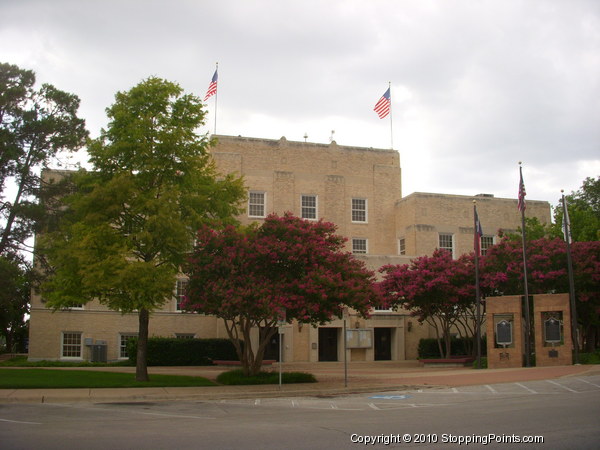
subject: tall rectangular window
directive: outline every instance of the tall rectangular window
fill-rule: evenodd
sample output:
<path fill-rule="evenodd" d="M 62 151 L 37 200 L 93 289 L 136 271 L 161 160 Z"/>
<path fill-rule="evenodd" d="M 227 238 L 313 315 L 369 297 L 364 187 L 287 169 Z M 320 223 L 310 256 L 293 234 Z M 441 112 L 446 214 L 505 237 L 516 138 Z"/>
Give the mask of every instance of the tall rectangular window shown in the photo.
<path fill-rule="evenodd" d="M 129 357 L 128 348 L 127 350 L 129 340 L 133 338 L 137 337 L 137 333 L 121 333 L 120 335 L 119 346 L 119 357 L 122 358 L 127 358 Z"/>
<path fill-rule="evenodd" d="M 253 192 L 249 192 L 248 207 L 248 213 L 249 217 L 265 217 L 265 200 L 266 194 L 263 192 Z"/>
<path fill-rule="evenodd" d="M 184 279 L 178 279 L 176 282 L 175 298 L 176 300 L 176 311 L 182 311 L 182 305 L 185 299 L 187 294 L 188 280 Z"/>
<path fill-rule="evenodd" d="M 62 345 L 61 356 L 64 358 L 82 358 L 82 339 L 81 341 L 82 333 L 80 332 L 62 332 Z"/>
<path fill-rule="evenodd" d="M 367 239 L 359 238 L 353 238 L 352 241 L 352 253 L 359 254 L 366 254 L 368 250 L 367 245 Z"/>
<path fill-rule="evenodd" d="M 453 234 L 445 233 L 440 233 L 439 236 L 439 243 L 438 248 L 440 249 L 449 251 L 454 258 Z"/>
<path fill-rule="evenodd" d="M 317 219 L 317 195 L 301 195 L 301 217 L 305 219 L 310 219 L 314 220 Z"/>
<path fill-rule="evenodd" d="M 406 245 L 405 238 L 399 238 L 398 241 L 398 254 L 401 255 L 405 255 L 406 253 Z"/>
<path fill-rule="evenodd" d="M 487 254 L 487 250 L 494 245 L 494 236 L 482 236 L 481 239 L 481 252 L 482 256 Z"/>
<path fill-rule="evenodd" d="M 367 200 L 359 198 L 352 198 L 352 212 L 351 214 L 352 222 L 367 222 Z"/>

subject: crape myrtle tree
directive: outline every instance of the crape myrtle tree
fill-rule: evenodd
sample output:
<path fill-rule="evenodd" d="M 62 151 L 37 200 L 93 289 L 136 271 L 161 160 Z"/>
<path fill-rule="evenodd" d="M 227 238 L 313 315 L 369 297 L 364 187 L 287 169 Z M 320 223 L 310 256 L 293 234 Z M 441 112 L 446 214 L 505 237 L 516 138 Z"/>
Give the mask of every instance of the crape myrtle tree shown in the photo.
<path fill-rule="evenodd" d="M 233 217 L 239 213 L 238 204 L 245 196 L 242 179 L 218 175 L 208 152 L 211 143 L 205 135 L 198 134 L 198 127 L 204 123 L 205 114 L 200 98 L 184 93 L 178 85 L 152 76 L 126 92 L 118 92 L 115 102 L 107 111 L 110 122 L 99 138 L 91 142 L 88 149 L 94 170 L 90 172 L 81 171 L 71 179 L 76 188 L 73 194 L 65 198 L 66 212 L 59 222 L 59 230 L 45 236 L 43 247 L 50 263 L 48 280 L 43 284 L 43 294 L 51 307 L 60 308 L 88 302 L 94 299 L 114 310 L 124 313 L 137 312 L 139 321 L 136 380 L 147 381 L 147 346 L 150 314 L 172 298 L 177 275 L 192 249 L 196 230 L 204 223 L 221 222 L 234 223 Z"/>
<path fill-rule="evenodd" d="M 575 242 L 571 243 L 577 313 L 579 325 L 583 328 L 586 350 L 591 351 L 595 348 L 598 338 L 598 331 L 600 324 L 600 241 L 592 242 Z M 521 242 L 505 237 L 497 244 L 489 249 L 482 261 L 481 270 L 481 287 L 487 296 L 502 295 L 522 295 L 524 291 L 522 246 Z M 530 294 L 539 294 L 551 292 L 569 292 L 569 285 L 567 269 L 566 244 L 562 239 L 543 239 L 529 241 L 526 249 L 528 270 L 528 289 Z M 486 301 L 493 301 L 492 297 Z"/>
<path fill-rule="evenodd" d="M 26 242 L 34 233 L 35 225 L 40 223 L 44 212 L 38 200 L 42 183 L 39 175 L 40 169 L 52 162 L 57 155 L 76 151 L 84 145 L 87 137 L 84 120 L 76 116 L 80 101 L 77 96 L 60 90 L 49 84 L 43 84 L 39 89 L 35 89 L 35 75 L 33 71 L 21 69 L 15 65 L 0 63 L 0 255 L 16 255 L 23 251 L 31 250 Z M 9 195 L 8 186 L 12 187 Z"/>
<path fill-rule="evenodd" d="M 419 257 L 404 265 L 391 265 L 383 266 L 380 270 L 384 277 L 379 285 L 388 305 L 392 307 L 402 307 L 409 310 L 418 321 L 430 324 L 435 329 L 441 356 L 447 358 L 451 357 L 451 330 L 475 304 L 475 273 L 472 255 L 464 255 L 457 259 L 453 259 L 450 251 L 437 249 L 432 255 Z"/>
<path fill-rule="evenodd" d="M 366 318 L 372 306 L 378 306 L 380 299 L 374 281 L 374 273 L 366 269 L 363 263 L 344 250 L 345 238 L 335 234 L 336 225 L 323 221 L 307 221 L 287 213 L 281 217 L 271 213 L 260 226 L 241 229 L 228 226 L 219 230 L 205 225 L 198 232 L 195 250 L 189 262 L 189 288 L 185 306 L 188 310 L 216 316 L 224 320 L 228 335 L 236 349 L 245 375 L 253 375 L 259 372 L 267 343 L 277 330 L 276 325 L 279 317 L 284 317 L 289 324 L 295 319 L 300 323 L 315 325 L 326 323 L 334 317 L 341 317 L 344 306 L 352 308 Z M 257 348 L 252 348 L 251 329 L 259 329 L 259 343 Z"/>

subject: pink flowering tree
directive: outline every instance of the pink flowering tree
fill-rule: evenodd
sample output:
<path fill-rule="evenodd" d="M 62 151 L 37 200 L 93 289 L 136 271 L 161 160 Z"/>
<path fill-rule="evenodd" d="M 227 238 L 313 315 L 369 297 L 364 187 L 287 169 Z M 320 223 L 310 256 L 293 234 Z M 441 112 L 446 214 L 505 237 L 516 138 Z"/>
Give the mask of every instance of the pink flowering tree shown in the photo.
<path fill-rule="evenodd" d="M 400 306 L 407 309 L 421 322 L 426 322 L 434 328 L 440 345 L 440 354 L 447 359 L 451 354 L 451 329 L 464 315 L 465 311 L 471 309 L 475 301 L 475 280 L 473 260 L 471 255 L 464 255 L 457 259 L 453 259 L 450 252 L 438 249 L 430 256 L 424 256 L 414 259 L 410 264 L 384 266 L 380 270 L 383 274 L 383 279 L 379 286 L 389 306 Z M 440 341 L 444 342 L 443 348 Z"/>
<path fill-rule="evenodd" d="M 571 244 L 578 321 L 584 330 L 586 347 L 590 352 L 596 345 L 600 320 L 600 241 L 576 242 Z M 552 292 L 569 292 L 569 284 L 567 267 L 566 244 L 560 238 L 550 239 L 543 238 L 527 242 L 528 290 L 531 295 Z M 524 295 L 522 242 L 504 238 L 496 245 L 490 248 L 482 261 L 481 270 L 481 285 L 487 295 Z"/>
<path fill-rule="evenodd" d="M 379 295 L 374 283 L 376 275 L 366 269 L 363 263 L 344 250 L 345 238 L 335 234 L 336 225 L 323 221 L 307 221 L 287 213 L 282 217 L 270 214 L 261 226 L 241 230 L 230 226 L 223 229 L 205 227 L 199 230 L 195 250 L 189 262 L 189 288 L 185 309 L 218 316 L 224 320 L 228 335 L 236 349 L 245 375 L 252 375 L 259 372 L 267 343 L 276 331 L 277 319 L 284 316 L 288 323 L 295 320 L 301 323 L 316 325 L 328 322 L 335 316 L 340 318 L 344 306 L 350 307 L 366 318 L 372 306 L 379 304 Z M 251 329 L 259 329 L 258 348 L 252 348 Z"/>

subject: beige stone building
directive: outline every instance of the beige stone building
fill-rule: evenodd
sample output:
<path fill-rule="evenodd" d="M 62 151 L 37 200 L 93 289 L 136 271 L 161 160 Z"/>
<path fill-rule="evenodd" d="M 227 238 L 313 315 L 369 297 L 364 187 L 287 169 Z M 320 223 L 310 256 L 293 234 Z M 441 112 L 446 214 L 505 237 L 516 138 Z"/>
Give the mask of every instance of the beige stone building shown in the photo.
<path fill-rule="evenodd" d="M 288 211 L 308 220 L 324 219 L 336 223 L 339 233 L 348 238 L 348 248 L 374 271 L 385 264 L 405 264 L 413 257 L 430 254 L 437 248 L 449 248 L 455 257 L 473 250 L 473 200 L 477 201 L 478 213 L 484 229 L 483 250 L 493 244 L 499 229 L 514 230 L 521 224 L 516 199 L 501 199 L 488 195 L 464 196 L 424 193 L 414 193 L 402 198 L 399 152 L 393 150 L 339 146 L 334 142 L 328 145 L 311 143 L 224 136 L 215 136 L 219 143 L 211 150 L 218 169 L 223 173 L 236 173 L 243 176 L 248 190 L 247 211 L 239 218 L 242 223 L 259 222 L 272 212 L 281 214 Z M 137 333 L 137 316 L 113 312 L 94 301 L 78 308 L 55 312 L 48 310 L 39 296 L 32 295 L 29 358 L 33 360 L 48 359 L 114 359 L 127 358 L 126 341 Z M 349 360 L 359 361 L 416 359 L 419 338 L 434 336 L 428 326 L 421 326 L 405 311 L 374 311 L 370 320 L 359 319 L 351 313 L 346 319 Z M 334 320 L 326 326 L 315 328 L 294 323 L 282 327 L 283 361 L 343 361 L 343 320 Z M 227 337 L 221 321 L 215 317 L 184 313 L 178 309 L 185 286 L 183 275 L 174 288 L 174 297 L 150 317 L 150 335 L 186 338 Z M 550 205 L 546 202 L 527 200 L 527 217 L 536 216 L 543 223 L 550 222 Z M 266 357 L 277 359 L 278 339 L 276 335 Z"/>

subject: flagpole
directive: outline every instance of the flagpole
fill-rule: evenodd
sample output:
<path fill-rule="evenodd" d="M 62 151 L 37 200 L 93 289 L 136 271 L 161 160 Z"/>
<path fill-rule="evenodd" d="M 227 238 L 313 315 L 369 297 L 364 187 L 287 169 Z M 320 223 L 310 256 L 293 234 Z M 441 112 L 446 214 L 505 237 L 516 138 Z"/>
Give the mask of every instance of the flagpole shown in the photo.
<path fill-rule="evenodd" d="M 524 197 L 525 193 L 521 193 L 521 186 L 523 186 L 523 182 L 521 162 L 519 162 L 520 178 L 520 188 L 519 197 L 523 196 L 522 201 L 522 205 L 520 208 L 521 213 L 522 233 L 523 266 L 524 270 L 524 297 L 525 329 L 525 366 L 530 368 L 530 346 L 531 342 L 530 337 L 530 311 L 529 302 L 528 281 L 527 268 L 526 245 L 525 211 Z"/>
<path fill-rule="evenodd" d="M 476 207 L 476 200 L 473 200 L 474 210 L 474 249 L 475 257 L 474 256 L 475 271 L 476 304 L 476 349 L 477 353 L 476 354 L 477 368 L 481 370 L 481 321 L 480 298 L 479 268 L 480 239 L 479 230 L 480 225 Z"/>
<path fill-rule="evenodd" d="M 579 365 L 579 350 L 578 327 L 574 281 L 571 250 L 571 233 L 568 212 L 564 191 L 561 190 L 562 195 L 563 217 L 563 228 L 567 251 L 567 263 L 569 283 L 569 292 L 571 315 L 571 334 L 573 342 L 574 352 L 574 363 Z"/>
<path fill-rule="evenodd" d="M 390 97 L 390 129 L 391 145 L 391 149 L 393 149 L 393 129 L 392 110 L 392 105 L 391 86 L 391 82 L 387 82 L 389 83 Z"/>
<path fill-rule="evenodd" d="M 214 133 L 216 136 L 217 132 L 217 103 L 218 91 L 218 87 L 215 93 L 215 110 L 214 114 L 215 114 Z M 216 73 L 218 73 L 218 62 L 216 62 Z"/>

